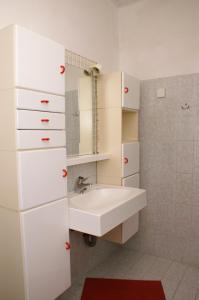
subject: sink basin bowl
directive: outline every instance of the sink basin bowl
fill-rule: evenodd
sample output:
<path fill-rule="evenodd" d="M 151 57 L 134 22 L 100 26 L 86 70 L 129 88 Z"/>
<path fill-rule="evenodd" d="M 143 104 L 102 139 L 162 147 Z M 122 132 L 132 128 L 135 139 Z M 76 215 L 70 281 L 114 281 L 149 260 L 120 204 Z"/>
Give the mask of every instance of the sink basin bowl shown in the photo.
<path fill-rule="evenodd" d="M 94 188 L 83 194 L 76 194 L 72 196 L 69 200 L 69 215 L 70 229 L 71 229 L 86 233 L 100 237 L 138 212 L 146 206 L 146 191 L 142 189 L 122 187 L 118 186 L 113 186 L 95 185 Z"/>

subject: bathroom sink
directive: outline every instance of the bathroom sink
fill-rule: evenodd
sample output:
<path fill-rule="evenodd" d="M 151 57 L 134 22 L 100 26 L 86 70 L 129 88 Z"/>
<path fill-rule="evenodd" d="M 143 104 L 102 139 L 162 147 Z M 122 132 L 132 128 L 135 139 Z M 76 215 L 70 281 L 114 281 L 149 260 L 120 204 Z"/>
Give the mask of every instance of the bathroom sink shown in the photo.
<path fill-rule="evenodd" d="M 122 187 L 118 186 L 97 185 L 87 192 L 83 194 L 75 194 L 69 198 L 69 211 L 70 229 L 71 229 L 86 233 L 100 237 L 135 214 L 139 211 L 146 206 L 146 191 L 142 189 Z"/>

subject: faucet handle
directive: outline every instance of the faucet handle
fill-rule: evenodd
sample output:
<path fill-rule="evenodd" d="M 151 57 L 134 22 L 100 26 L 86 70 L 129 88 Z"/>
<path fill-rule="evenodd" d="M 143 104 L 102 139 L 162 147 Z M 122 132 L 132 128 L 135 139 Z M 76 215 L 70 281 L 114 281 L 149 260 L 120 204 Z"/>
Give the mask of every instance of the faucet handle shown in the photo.
<path fill-rule="evenodd" d="M 79 182 L 81 183 L 85 182 L 88 178 L 88 177 L 85 178 L 81 176 L 79 176 L 78 179 Z"/>

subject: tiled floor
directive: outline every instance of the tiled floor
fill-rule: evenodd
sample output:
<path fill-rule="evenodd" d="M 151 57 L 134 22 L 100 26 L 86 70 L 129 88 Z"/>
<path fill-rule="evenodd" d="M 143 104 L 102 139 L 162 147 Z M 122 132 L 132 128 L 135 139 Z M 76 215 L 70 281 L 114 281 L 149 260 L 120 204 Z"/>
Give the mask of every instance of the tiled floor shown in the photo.
<path fill-rule="evenodd" d="M 157 280 L 161 280 L 163 284 L 167 300 L 199 300 L 199 269 L 192 267 L 173 261 L 162 258 L 135 252 L 131 250 L 123 249 L 116 252 L 109 258 L 86 275 L 86 277 L 120 278 L 123 279 L 134 279 Z M 75 283 L 66 293 L 59 298 L 59 300 L 80 300 L 84 278 L 79 282 Z"/>

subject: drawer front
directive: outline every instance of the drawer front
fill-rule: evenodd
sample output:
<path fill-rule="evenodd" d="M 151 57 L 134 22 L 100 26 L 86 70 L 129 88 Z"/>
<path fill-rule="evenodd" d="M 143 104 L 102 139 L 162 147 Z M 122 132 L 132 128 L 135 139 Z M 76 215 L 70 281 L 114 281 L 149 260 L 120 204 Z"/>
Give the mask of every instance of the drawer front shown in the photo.
<path fill-rule="evenodd" d="M 20 209 L 27 209 L 38 206 L 42 204 L 66 197 L 67 189 L 67 183 L 66 160 L 66 149 L 64 148 L 62 149 L 57 149 L 39 150 L 18 152 L 18 174 L 19 196 Z"/>
<path fill-rule="evenodd" d="M 17 148 L 20 149 L 26 149 L 41 148 L 60 147 L 64 147 L 66 146 L 66 142 L 65 131 L 59 130 L 61 131 L 57 131 L 45 130 L 47 131 L 41 130 L 18 130 L 17 133 Z"/>
<path fill-rule="evenodd" d="M 54 95 L 43 93 L 27 90 L 21 89 L 17 89 L 16 92 L 16 107 L 19 109 L 36 110 L 41 111 L 58 112 L 65 113 L 65 97 Z"/>
<path fill-rule="evenodd" d="M 123 107 L 137 110 L 140 108 L 140 81 L 137 79 L 131 76 L 124 73 L 122 73 L 122 105 Z"/>
<path fill-rule="evenodd" d="M 123 159 L 122 166 L 122 177 L 126 177 L 134 174 L 139 172 L 139 142 L 134 142 L 130 143 L 122 144 L 122 161 Z"/>
<path fill-rule="evenodd" d="M 40 112 L 35 111 L 17 110 L 17 129 L 65 129 L 65 114 L 56 113 Z"/>

